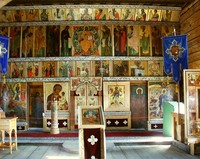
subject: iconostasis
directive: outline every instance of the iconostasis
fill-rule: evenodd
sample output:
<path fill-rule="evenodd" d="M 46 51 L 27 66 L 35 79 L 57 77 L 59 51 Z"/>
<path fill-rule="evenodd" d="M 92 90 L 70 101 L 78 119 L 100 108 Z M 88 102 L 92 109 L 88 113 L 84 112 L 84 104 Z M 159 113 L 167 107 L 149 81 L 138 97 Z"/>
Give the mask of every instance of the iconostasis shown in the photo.
<path fill-rule="evenodd" d="M 166 98 L 170 93 L 175 96 L 174 89 L 174 84 L 170 83 L 167 87 L 164 83 L 169 79 L 163 71 L 162 37 L 173 35 L 175 30 L 179 33 L 179 18 L 181 8 L 175 7 L 142 6 L 126 5 L 56 5 L 54 6 L 40 6 L 34 7 L 30 6 L 6 7 L 1 8 L 0 21 L 0 29 L 1 35 L 10 36 L 9 53 L 9 69 L 6 75 L 7 86 L 7 90 L 12 90 L 14 107 L 20 106 L 23 110 L 23 114 L 16 110 L 19 121 L 28 122 L 32 109 L 32 104 L 23 99 L 24 93 L 26 98 L 32 100 L 30 83 L 39 82 L 41 85 L 40 94 L 43 99 L 43 128 L 48 131 L 51 124 L 51 120 L 50 111 L 48 107 L 48 98 L 55 88 L 62 88 L 59 94 L 63 99 L 63 104 L 59 104 L 59 126 L 64 130 L 77 128 L 78 120 L 78 105 L 103 105 L 103 110 L 105 113 L 106 127 L 112 129 L 127 129 L 131 128 L 138 129 L 154 129 L 155 123 L 159 130 L 162 129 L 162 107 L 157 98 L 162 98 L 166 100 L 171 100 L 175 98 L 170 96 Z M 90 80 L 101 79 L 101 84 L 105 86 L 101 91 L 97 89 L 97 93 L 100 97 L 93 95 L 86 97 L 83 93 L 87 94 L 85 84 L 76 89 L 74 88 L 81 83 L 75 81 L 86 77 Z M 118 101 L 109 93 L 116 88 L 123 92 Z M 17 93 L 15 84 L 20 84 L 20 103 L 14 97 Z M 139 113 L 142 117 L 138 121 Z M 142 109 L 137 109 L 139 104 Z M 4 97 L 3 92 L 0 97 Z M 4 103 L 0 105 L 4 108 Z M 9 109 L 13 106 L 8 105 Z M 154 95 L 155 90 L 158 93 Z M 140 99 L 136 103 L 136 99 Z M 115 105 L 117 101 L 119 105 Z M 157 124 L 161 124 L 160 128 Z M 123 103 L 120 107 L 120 102 Z"/>

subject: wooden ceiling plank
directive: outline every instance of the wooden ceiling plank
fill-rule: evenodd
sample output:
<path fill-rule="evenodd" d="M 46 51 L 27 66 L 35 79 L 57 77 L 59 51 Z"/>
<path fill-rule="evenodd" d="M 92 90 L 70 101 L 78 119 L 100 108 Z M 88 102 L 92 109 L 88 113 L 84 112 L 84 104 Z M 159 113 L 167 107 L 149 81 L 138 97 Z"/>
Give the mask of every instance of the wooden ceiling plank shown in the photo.
<path fill-rule="evenodd" d="M 158 6 L 173 6 L 180 7 L 186 3 L 187 2 L 192 1 L 190 0 L 12 0 L 12 2 L 7 5 L 7 6 L 28 5 L 39 5 L 37 4 L 44 5 L 62 4 L 71 3 L 76 5 L 84 3 L 89 4 L 93 4 L 97 3 L 102 4 L 111 4 L 115 5 L 118 4 L 122 4 L 139 5 L 151 5 L 155 4 Z"/>
<path fill-rule="evenodd" d="M 1 0 L 0 3 L 0 8 L 1 8 L 13 0 Z"/>

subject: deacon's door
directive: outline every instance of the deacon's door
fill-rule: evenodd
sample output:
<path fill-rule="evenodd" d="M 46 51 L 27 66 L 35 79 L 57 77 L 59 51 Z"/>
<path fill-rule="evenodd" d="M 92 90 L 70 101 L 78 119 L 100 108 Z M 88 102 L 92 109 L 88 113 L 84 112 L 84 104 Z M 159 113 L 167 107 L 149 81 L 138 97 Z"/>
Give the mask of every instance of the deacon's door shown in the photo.
<path fill-rule="evenodd" d="M 43 126 L 43 119 L 42 114 L 44 109 L 43 92 L 43 87 L 42 83 L 30 83 L 29 86 L 29 127 L 35 127 L 42 128 Z"/>
<path fill-rule="evenodd" d="M 147 88 L 146 84 L 131 84 L 131 104 L 131 128 L 134 129 L 146 129 L 147 127 L 147 94 Z"/>

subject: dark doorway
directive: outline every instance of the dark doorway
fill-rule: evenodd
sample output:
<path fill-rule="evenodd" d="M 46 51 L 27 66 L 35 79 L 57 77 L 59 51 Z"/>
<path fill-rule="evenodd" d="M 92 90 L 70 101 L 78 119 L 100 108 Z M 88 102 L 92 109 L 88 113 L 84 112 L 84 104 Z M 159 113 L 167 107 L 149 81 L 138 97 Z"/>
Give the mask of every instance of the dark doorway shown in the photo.
<path fill-rule="evenodd" d="M 42 114 L 44 109 L 43 90 L 43 84 L 41 83 L 30 83 L 29 86 L 29 127 L 43 128 L 43 118 Z"/>
<path fill-rule="evenodd" d="M 131 102 L 130 100 L 131 108 L 131 128 L 134 129 L 140 129 L 144 130 L 147 129 L 147 85 L 143 83 L 134 83 L 136 84 L 131 84 Z"/>

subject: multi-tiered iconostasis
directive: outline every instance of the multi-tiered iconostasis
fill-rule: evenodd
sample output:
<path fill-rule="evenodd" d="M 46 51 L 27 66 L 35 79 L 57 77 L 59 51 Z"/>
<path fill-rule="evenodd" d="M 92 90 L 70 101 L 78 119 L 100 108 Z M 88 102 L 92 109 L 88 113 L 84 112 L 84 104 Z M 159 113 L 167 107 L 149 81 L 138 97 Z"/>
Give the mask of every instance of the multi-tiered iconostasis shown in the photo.
<path fill-rule="evenodd" d="M 172 35 L 179 32 L 179 18 L 181 8 L 174 7 L 121 5 L 56 5 L 52 6 L 34 6 L 3 7 L 0 11 L 0 34 L 10 37 L 9 46 L 9 70 L 6 76 L 6 85 L 0 85 L 1 89 L 1 108 L 6 112 L 6 116 L 18 116 L 18 129 L 23 130 L 33 127 L 41 127 L 47 132 L 51 126 L 50 103 L 52 94 L 57 95 L 59 103 L 58 108 L 58 116 L 59 128 L 64 131 L 77 129 L 78 125 L 78 107 L 85 106 L 102 106 L 105 118 L 106 129 L 127 129 L 162 130 L 163 126 L 163 101 L 175 100 L 176 96 L 176 84 L 172 82 L 171 77 L 167 77 L 163 70 L 163 62 L 162 37 Z"/>

